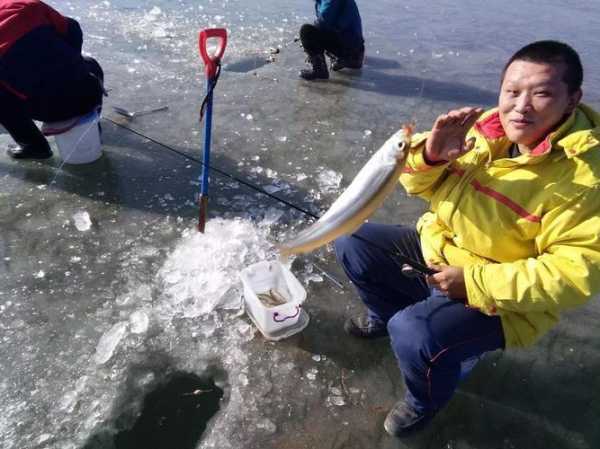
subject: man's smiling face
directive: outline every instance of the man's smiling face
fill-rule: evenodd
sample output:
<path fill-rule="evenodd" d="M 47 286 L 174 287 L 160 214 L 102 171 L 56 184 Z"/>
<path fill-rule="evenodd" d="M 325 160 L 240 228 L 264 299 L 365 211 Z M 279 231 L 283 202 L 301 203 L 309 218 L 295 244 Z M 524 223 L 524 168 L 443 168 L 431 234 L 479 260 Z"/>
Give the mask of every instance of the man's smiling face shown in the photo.
<path fill-rule="evenodd" d="M 563 62 L 549 63 L 541 63 L 522 60 L 515 60 L 507 68 L 502 82 L 499 99 L 499 108 L 500 120 L 508 138 L 513 142 L 518 144 L 521 151 L 531 151 L 558 125 L 571 113 L 581 98 L 581 90 L 569 94 L 567 84 L 562 80 L 567 66 Z"/>

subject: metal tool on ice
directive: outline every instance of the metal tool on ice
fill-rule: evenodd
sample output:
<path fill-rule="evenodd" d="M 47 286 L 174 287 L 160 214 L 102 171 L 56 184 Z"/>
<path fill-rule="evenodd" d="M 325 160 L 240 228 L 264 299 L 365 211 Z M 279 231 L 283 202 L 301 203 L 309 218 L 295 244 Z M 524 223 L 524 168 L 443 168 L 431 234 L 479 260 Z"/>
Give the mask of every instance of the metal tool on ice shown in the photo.
<path fill-rule="evenodd" d="M 200 110 L 200 121 L 206 114 L 205 125 L 205 140 L 202 165 L 201 184 L 201 189 L 198 201 L 199 203 L 199 215 L 198 230 L 203 233 L 205 228 L 208 203 L 208 193 L 210 162 L 210 148 L 211 138 L 212 116 L 213 91 L 215 87 L 221 71 L 221 59 L 224 53 L 227 42 L 227 32 L 224 28 L 204 29 L 199 34 L 199 47 L 200 55 L 205 65 L 205 72 L 207 79 L 207 93 Z M 210 38 L 218 38 L 218 43 L 215 51 L 209 54 L 207 46 Z"/>
<path fill-rule="evenodd" d="M 130 111 L 126 109 L 117 106 L 113 106 L 113 110 L 117 113 L 130 119 L 133 119 L 140 116 L 145 115 L 151 114 L 157 112 L 168 110 L 168 106 L 167 105 L 155 108 L 146 110 L 134 111 Z"/>

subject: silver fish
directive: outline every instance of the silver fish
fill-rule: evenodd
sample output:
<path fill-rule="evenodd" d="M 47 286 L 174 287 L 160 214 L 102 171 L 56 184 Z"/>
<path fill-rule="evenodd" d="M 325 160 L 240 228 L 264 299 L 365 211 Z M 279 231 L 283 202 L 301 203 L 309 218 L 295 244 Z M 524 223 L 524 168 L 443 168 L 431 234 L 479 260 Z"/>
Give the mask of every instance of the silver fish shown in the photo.
<path fill-rule="evenodd" d="M 294 238 L 280 245 L 279 250 L 282 257 L 287 257 L 292 254 L 307 253 L 328 243 L 342 235 L 349 234 L 356 230 L 370 216 L 378 209 L 388 195 L 394 190 L 408 153 L 412 134 L 412 126 L 405 125 L 384 143 L 362 168 L 348 187 L 332 205 L 325 214 L 309 227 L 301 232 Z"/>
<path fill-rule="evenodd" d="M 264 306 L 268 307 L 272 307 L 284 304 L 288 301 L 283 295 L 276 290 L 271 289 L 266 293 L 262 293 L 257 295 L 257 296 Z"/>

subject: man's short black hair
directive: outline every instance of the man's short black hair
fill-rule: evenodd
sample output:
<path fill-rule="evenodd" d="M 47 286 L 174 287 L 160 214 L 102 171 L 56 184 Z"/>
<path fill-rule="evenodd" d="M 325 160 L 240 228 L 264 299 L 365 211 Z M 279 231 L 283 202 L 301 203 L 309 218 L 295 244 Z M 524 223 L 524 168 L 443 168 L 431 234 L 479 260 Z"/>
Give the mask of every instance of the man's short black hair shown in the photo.
<path fill-rule="evenodd" d="M 562 62 L 567 66 L 562 80 L 567 84 L 570 95 L 576 92 L 581 88 L 583 77 L 583 68 L 578 53 L 570 46 L 562 42 L 550 40 L 543 40 L 534 42 L 525 46 L 516 52 L 509 60 L 502 73 L 502 81 L 509 65 L 516 60 L 520 60 L 538 63 L 543 63 Z"/>

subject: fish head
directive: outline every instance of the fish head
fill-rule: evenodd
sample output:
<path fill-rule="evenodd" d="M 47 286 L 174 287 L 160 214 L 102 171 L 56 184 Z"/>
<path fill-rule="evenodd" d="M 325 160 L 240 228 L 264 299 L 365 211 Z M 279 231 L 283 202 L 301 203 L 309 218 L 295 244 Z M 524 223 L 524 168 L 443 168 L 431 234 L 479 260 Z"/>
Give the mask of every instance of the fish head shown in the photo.
<path fill-rule="evenodd" d="M 398 151 L 397 149 L 396 159 L 399 161 L 403 161 L 406 157 L 411 146 L 411 141 L 415 126 L 414 123 L 406 123 L 402 125 L 402 126 L 396 137 L 397 145 Z"/>

